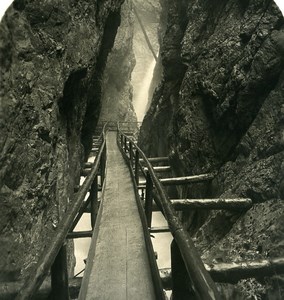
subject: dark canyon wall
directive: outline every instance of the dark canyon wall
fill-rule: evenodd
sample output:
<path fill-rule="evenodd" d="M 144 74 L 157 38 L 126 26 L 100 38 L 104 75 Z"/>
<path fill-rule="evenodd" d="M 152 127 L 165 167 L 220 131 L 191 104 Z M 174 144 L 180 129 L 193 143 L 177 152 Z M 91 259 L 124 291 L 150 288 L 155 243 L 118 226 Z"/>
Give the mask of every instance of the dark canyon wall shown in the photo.
<path fill-rule="evenodd" d="M 115 42 L 108 58 L 102 81 L 102 107 L 100 115 L 100 121 L 120 121 L 137 122 L 136 117 L 132 103 L 133 93 L 133 88 L 131 82 L 131 76 L 135 63 L 135 59 L 133 49 L 134 27 L 134 18 L 132 10 L 132 2 L 127 1 L 122 5 L 121 14 L 121 23 L 116 36 Z"/>
<path fill-rule="evenodd" d="M 241 213 L 224 211 L 207 213 L 194 211 L 182 216 L 206 262 L 222 261 L 226 262 L 278 257 L 283 255 L 284 221 L 283 217 L 284 205 L 284 75 L 283 71 L 284 49 L 284 18 L 272 0 L 226 1 L 177 0 L 175 1 L 163 1 L 164 25 L 164 35 L 161 48 L 163 71 L 163 78 L 153 97 L 152 104 L 144 120 L 140 137 L 140 144 L 150 156 L 169 155 L 176 175 L 186 175 L 210 172 L 218 172 L 211 184 L 201 184 L 178 190 L 181 197 L 250 197 L 255 205 L 249 211 Z M 272 299 L 280 299 L 284 295 L 282 279 L 275 277 L 262 282 L 247 280 L 239 283 L 238 289 L 242 294 L 242 299 L 264 294 Z"/>
<path fill-rule="evenodd" d="M 120 22 L 120 6 L 123 0 L 92 1 L 88 0 L 80 1 L 66 0 L 62 1 L 50 0 L 35 1 L 29 0 L 16 0 L 5 15 L 0 27 L 1 104 L 0 117 L 0 201 L 1 205 L 0 228 L 0 280 L 12 280 L 19 276 L 24 276 L 37 260 L 39 254 L 57 229 L 58 222 L 73 198 L 74 186 L 78 184 L 81 165 L 84 157 L 90 147 L 91 135 L 99 116 L 101 91 L 101 79 L 108 53 L 112 47 L 117 28 Z"/>

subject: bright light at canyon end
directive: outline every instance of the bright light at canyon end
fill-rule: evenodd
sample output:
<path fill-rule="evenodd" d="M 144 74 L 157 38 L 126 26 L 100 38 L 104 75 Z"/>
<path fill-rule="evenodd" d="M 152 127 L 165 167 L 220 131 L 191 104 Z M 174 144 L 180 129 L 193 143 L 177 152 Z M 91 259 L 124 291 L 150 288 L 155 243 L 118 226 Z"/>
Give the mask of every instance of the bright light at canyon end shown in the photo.
<path fill-rule="evenodd" d="M 274 0 L 275 2 L 278 6 L 282 12 L 283 16 L 284 14 L 284 1 L 282 0 Z"/>
<path fill-rule="evenodd" d="M 1 0 L 0 7 L 0 20 L 1 20 L 5 12 L 9 6 L 13 1 L 14 0 Z"/>

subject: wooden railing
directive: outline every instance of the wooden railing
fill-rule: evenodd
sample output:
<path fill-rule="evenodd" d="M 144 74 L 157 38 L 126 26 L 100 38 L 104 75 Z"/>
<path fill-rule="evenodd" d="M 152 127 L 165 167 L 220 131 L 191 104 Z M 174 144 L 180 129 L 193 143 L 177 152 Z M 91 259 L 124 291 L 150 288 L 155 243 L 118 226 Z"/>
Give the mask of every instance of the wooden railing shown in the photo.
<path fill-rule="evenodd" d="M 94 162 L 90 170 L 89 174 L 86 178 L 82 186 L 79 187 L 74 200 L 70 205 L 59 223 L 54 236 L 43 252 L 35 268 L 30 277 L 26 280 L 16 298 L 18 300 L 27 300 L 31 299 L 49 273 L 51 273 L 51 287 L 53 295 L 51 299 L 69 300 L 67 265 L 66 244 L 66 239 L 75 234 L 73 230 L 89 203 L 91 207 L 91 223 L 93 228 L 95 223 L 96 215 L 98 208 L 98 199 L 97 195 L 98 189 L 98 176 L 100 171 L 101 181 L 101 185 L 103 185 L 105 170 L 106 150 L 105 131 L 107 126 L 104 126 L 101 134 L 97 141 L 100 145 Z M 89 197 L 85 200 L 86 196 L 88 192 L 90 192 Z"/>
<path fill-rule="evenodd" d="M 155 199 L 157 206 L 161 208 L 164 215 L 168 223 L 169 228 L 181 254 L 186 269 L 192 285 L 188 288 L 194 290 L 197 297 L 201 299 L 220 299 L 220 297 L 215 284 L 206 269 L 197 250 L 188 232 L 184 229 L 174 208 L 162 184 L 156 175 L 153 167 L 143 152 L 134 141 L 125 134 L 118 127 L 118 143 L 120 144 L 120 148 L 124 151 L 128 159 L 130 165 L 133 171 L 137 186 L 139 186 L 139 169 L 145 178 L 146 182 L 145 209 L 145 213 L 149 229 L 151 228 L 153 199 Z M 141 158 L 147 169 L 146 172 L 142 165 L 140 160 Z M 153 191 L 154 187 L 156 192 L 157 197 L 153 197 Z"/>

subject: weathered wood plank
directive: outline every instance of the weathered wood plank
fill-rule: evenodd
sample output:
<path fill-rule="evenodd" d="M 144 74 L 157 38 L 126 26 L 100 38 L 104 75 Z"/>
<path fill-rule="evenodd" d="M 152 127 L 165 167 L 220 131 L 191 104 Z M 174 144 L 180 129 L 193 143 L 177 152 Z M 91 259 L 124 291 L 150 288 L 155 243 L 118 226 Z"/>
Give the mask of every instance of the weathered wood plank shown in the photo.
<path fill-rule="evenodd" d="M 158 163 L 167 162 L 167 163 L 169 162 L 169 158 L 167 157 L 150 157 L 152 158 L 148 158 L 148 161 L 152 163 Z M 142 159 L 138 160 L 142 163 L 145 161 Z"/>
<path fill-rule="evenodd" d="M 211 180 L 214 178 L 214 174 L 213 173 L 210 173 L 206 174 L 196 175 L 190 176 L 178 177 L 168 178 L 164 178 L 160 179 L 160 182 L 164 185 L 180 185 L 192 183 L 198 183 Z"/>
<path fill-rule="evenodd" d="M 94 233 L 90 230 L 91 231 L 75 231 L 68 233 L 67 238 L 68 239 L 84 238 L 92 237 L 92 233 Z"/>
<path fill-rule="evenodd" d="M 155 172 L 170 172 L 171 170 L 171 166 L 155 166 L 157 167 L 153 167 L 153 168 Z M 144 171 L 146 171 L 149 169 L 146 167 L 145 166 Z"/>
<path fill-rule="evenodd" d="M 149 231 L 151 232 L 149 233 L 163 233 L 170 232 L 170 230 L 168 226 L 164 226 L 162 227 L 151 227 Z"/>
<path fill-rule="evenodd" d="M 0 299 L 3 300 L 13 300 L 21 289 L 24 283 L 21 281 L 17 281 L 15 282 L 8 282 L 0 283 Z M 40 288 L 35 295 L 33 299 L 47 299 L 51 292 L 51 282 L 50 277 L 43 282 L 43 283 Z M 78 277 L 80 278 L 69 278 L 69 292 L 71 299 L 76 299 L 78 296 L 81 284 L 82 278 Z"/>
<path fill-rule="evenodd" d="M 181 211 L 189 209 L 241 209 L 250 208 L 252 205 L 252 200 L 248 198 L 239 198 L 229 199 L 217 198 L 215 199 L 171 199 L 172 204 L 175 209 Z"/>
<path fill-rule="evenodd" d="M 284 258 L 280 257 L 267 260 L 260 260 L 246 261 L 234 263 L 215 263 L 211 265 L 205 264 L 206 269 L 210 274 L 215 282 L 225 283 L 229 283 L 233 284 L 237 282 L 242 279 L 253 278 L 262 278 L 272 276 L 279 274 L 284 274 Z M 170 268 L 159 269 L 160 273 L 162 282 L 164 289 L 168 290 L 172 290 L 172 276 Z"/>

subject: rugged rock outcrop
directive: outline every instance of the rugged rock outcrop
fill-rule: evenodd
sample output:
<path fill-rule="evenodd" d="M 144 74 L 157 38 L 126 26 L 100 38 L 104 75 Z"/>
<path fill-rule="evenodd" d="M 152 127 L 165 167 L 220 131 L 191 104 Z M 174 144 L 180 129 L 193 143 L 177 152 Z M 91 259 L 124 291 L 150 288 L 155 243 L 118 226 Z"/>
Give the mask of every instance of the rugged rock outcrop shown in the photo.
<path fill-rule="evenodd" d="M 118 121 L 137 122 L 136 115 L 132 104 L 133 92 L 133 88 L 131 82 L 131 74 L 135 65 L 135 59 L 133 51 L 134 23 L 134 18 L 132 10 L 132 2 L 124 2 L 121 11 L 121 23 L 118 29 L 114 45 L 109 55 L 103 77 L 102 92 L 102 107 L 100 115 L 100 121 Z"/>
<path fill-rule="evenodd" d="M 170 155 L 172 165 L 177 175 L 187 175 L 208 172 L 218 172 L 211 184 L 201 184 L 178 190 L 181 197 L 250 197 L 255 204 L 248 212 L 205 212 L 196 211 L 182 216 L 195 239 L 196 244 L 207 262 L 221 261 L 225 262 L 284 256 L 283 244 L 284 228 L 283 220 L 284 178 L 284 138 L 283 134 L 284 80 L 283 66 L 284 58 L 284 18 L 272 0 L 232 1 L 164 1 L 163 10 L 167 12 L 167 19 L 161 51 L 164 75 L 162 82 L 156 91 L 149 111 L 144 120 L 140 137 L 140 144 L 149 155 Z M 243 298 L 266 296 L 270 299 L 280 299 L 283 294 L 283 279 L 276 277 L 262 281 L 250 280 L 241 282 L 237 287 Z"/>
<path fill-rule="evenodd" d="M 0 118 L 1 122 L 0 149 L 0 192 L 1 206 L 0 229 L 0 268 L 1 280 L 10 280 L 27 275 L 29 269 L 36 263 L 38 256 L 56 230 L 57 223 L 73 198 L 74 186 L 78 184 L 81 164 L 90 146 L 92 132 L 97 122 L 100 108 L 101 84 L 102 73 L 120 21 L 120 7 L 123 0 L 85 1 L 64 0 L 60 2 L 53 0 L 34 1 L 30 0 L 16 0 L 7 12 L 0 25 L 1 105 Z"/>

